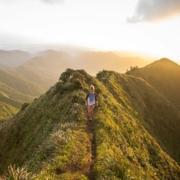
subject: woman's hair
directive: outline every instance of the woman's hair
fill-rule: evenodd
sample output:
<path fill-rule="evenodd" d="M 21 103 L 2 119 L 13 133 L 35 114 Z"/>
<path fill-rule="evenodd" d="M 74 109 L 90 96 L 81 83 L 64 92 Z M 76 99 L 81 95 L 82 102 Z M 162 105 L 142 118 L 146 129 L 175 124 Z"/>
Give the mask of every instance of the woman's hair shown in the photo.
<path fill-rule="evenodd" d="M 90 90 L 95 90 L 95 88 L 92 84 L 90 87 Z"/>

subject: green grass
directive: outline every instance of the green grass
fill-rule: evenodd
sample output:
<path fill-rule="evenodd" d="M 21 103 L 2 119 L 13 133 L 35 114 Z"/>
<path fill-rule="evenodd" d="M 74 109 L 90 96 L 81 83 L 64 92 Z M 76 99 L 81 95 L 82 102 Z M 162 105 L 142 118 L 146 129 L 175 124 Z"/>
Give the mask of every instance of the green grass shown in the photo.
<path fill-rule="evenodd" d="M 12 106 L 2 102 L 0 102 L 0 120 L 3 119 L 9 119 L 13 117 L 19 110 L 16 108 Z"/>
<path fill-rule="evenodd" d="M 159 115 L 151 105 L 151 101 L 147 102 L 143 95 L 148 95 L 150 99 L 156 97 L 156 101 L 152 102 L 155 107 L 161 103 L 168 112 L 176 118 L 178 114 L 169 104 L 165 104 L 166 102 L 151 86 L 141 79 L 109 71 L 103 71 L 98 74 L 96 78 L 92 77 L 82 70 L 76 71 L 69 69 L 61 75 L 59 82 L 39 98 L 34 100 L 31 104 L 25 104 L 19 113 L 11 120 L 4 123 L 0 126 L 0 131 L 3 136 L 0 140 L 0 148 L 3 156 L 0 156 L 0 171 L 1 175 L 5 173 L 9 164 L 16 164 L 16 167 L 25 168 L 26 171 L 36 175 L 35 179 L 40 180 L 55 179 L 65 179 L 70 180 L 74 179 L 81 180 L 87 180 L 92 160 L 92 136 L 95 136 L 96 148 L 96 155 L 93 167 L 97 180 L 105 179 L 138 180 L 144 179 L 147 180 L 153 179 L 157 180 L 166 179 L 179 179 L 180 168 L 176 162 L 168 154 L 173 149 L 166 135 L 162 134 L 157 134 L 157 130 L 164 131 L 171 137 L 168 133 L 169 127 L 165 125 L 163 130 L 157 126 L 156 122 L 160 123 L 160 117 L 168 122 L 169 117 L 162 116 L 161 111 Z M 84 119 L 84 106 L 86 94 L 91 84 L 95 85 L 98 96 L 99 106 L 94 117 L 95 128 L 94 132 L 87 132 L 87 125 Z M 169 151 L 162 150 L 162 147 L 166 147 Z M 166 138 L 166 145 L 161 138 Z M 149 111 L 146 110 L 149 105 Z"/>

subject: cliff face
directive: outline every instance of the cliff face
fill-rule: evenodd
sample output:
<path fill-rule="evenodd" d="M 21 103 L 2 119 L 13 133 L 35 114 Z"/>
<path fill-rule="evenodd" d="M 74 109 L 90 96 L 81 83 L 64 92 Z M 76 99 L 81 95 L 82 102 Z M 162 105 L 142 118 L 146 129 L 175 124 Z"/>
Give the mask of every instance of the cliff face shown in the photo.
<path fill-rule="evenodd" d="M 111 71 L 103 71 L 97 74 L 97 78 L 89 75 L 83 70 L 77 70 L 67 69 L 61 76 L 59 82 L 52 87 L 47 92 L 30 104 L 24 104 L 20 112 L 11 120 L 1 123 L 0 128 L 0 134 L 2 138 L 0 140 L 0 173 L 2 174 L 7 171 L 9 164 L 14 164 L 18 167 L 25 167 L 25 170 L 35 175 L 34 179 L 99 179 L 179 179 L 180 175 L 179 158 L 179 134 L 180 130 L 179 111 L 163 96 L 152 86 L 142 79 L 132 76 L 118 73 Z M 95 85 L 98 96 L 99 107 L 95 109 L 95 114 L 92 122 L 87 121 L 86 116 L 86 111 L 84 105 L 86 95 L 91 84 Z M 17 171 L 17 168 L 13 167 L 13 171 Z"/>

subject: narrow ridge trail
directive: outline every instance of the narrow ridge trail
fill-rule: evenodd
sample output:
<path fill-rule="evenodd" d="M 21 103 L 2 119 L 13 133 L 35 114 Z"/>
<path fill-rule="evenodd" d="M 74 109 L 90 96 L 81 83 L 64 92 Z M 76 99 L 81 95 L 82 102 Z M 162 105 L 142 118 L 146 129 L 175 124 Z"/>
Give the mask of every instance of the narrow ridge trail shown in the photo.
<path fill-rule="evenodd" d="M 89 172 L 87 174 L 88 179 L 91 180 L 96 180 L 96 175 L 94 171 L 94 166 L 96 159 L 96 136 L 95 129 L 96 123 L 94 117 L 93 120 L 89 120 L 87 117 L 87 111 L 85 108 L 85 114 L 84 112 L 85 116 L 86 122 L 87 127 L 86 125 L 86 131 L 90 139 L 91 143 L 91 158 L 92 160 L 89 168 Z M 95 108 L 94 114 L 98 113 L 97 112 L 97 108 Z"/>

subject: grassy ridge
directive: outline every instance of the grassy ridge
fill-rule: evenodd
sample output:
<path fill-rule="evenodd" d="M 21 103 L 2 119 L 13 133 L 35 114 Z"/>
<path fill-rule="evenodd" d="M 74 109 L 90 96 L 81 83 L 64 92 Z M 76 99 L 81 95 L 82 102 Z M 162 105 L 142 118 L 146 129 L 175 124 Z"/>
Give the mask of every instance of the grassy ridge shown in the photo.
<path fill-rule="evenodd" d="M 1 82 L 0 83 L 0 92 L 4 94 L 11 99 L 15 101 L 18 101 L 22 103 L 27 102 L 33 101 L 31 100 L 34 99 L 35 97 L 36 96 L 28 95 L 23 94 L 9 86 Z"/>
<path fill-rule="evenodd" d="M 20 108 L 21 107 L 21 103 L 12 99 L 11 99 L 5 94 L 1 92 L 0 93 L 0 101 L 11 105 L 17 108 Z"/>
<path fill-rule="evenodd" d="M 0 69 L 0 102 L 3 103 L 3 107 L 0 107 L 0 111 L 1 119 L 4 118 L 11 118 L 15 111 L 14 111 L 16 108 L 16 113 L 20 108 L 23 102 L 31 102 L 34 98 L 39 96 L 41 93 L 45 91 L 45 90 L 46 89 L 41 86 L 29 81 L 19 74 L 17 73 L 12 73 L 11 71 L 7 71 L 3 70 Z M 6 112 L 5 114 L 6 109 L 7 111 L 9 110 L 10 112 Z M 4 107 L 5 105 L 6 107 L 6 108 Z M 12 109 L 12 113 L 11 111 Z"/>
<path fill-rule="evenodd" d="M 43 90 L 42 87 L 36 84 L 31 82 L 24 78 L 16 74 L 12 74 L 11 72 L 5 71 L 0 69 L 0 82 L 5 84 L 18 91 L 22 93 L 23 94 L 29 95 L 29 94 L 33 96 L 37 96 L 41 94 L 42 90 Z"/>
<path fill-rule="evenodd" d="M 157 61 L 142 68 L 132 68 L 132 70 L 126 73 L 137 77 L 138 77 L 142 78 L 154 87 L 166 98 L 179 110 L 180 110 L 180 105 L 179 100 L 180 102 L 180 96 L 179 91 L 180 93 L 180 80 L 179 82 L 180 74 L 180 66 L 174 62 L 168 59 L 164 58 Z"/>
<path fill-rule="evenodd" d="M 130 112 L 135 110 L 138 115 L 138 119 L 142 119 L 143 125 L 146 129 L 158 142 L 164 150 L 180 163 L 179 154 L 180 150 L 180 146 L 178 145 L 177 140 L 179 140 L 180 134 L 180 112 L 163 96 L 154 88 L 145 81 L 141 79 L 131 76 L 129 76 L 113 72 L 104 71 L 98 75 L 100 81 L 101 81 L 106 85 L 108 89 L 116 100 L 120 103 Z"/>
<path fill-rule="evenodd" d="M 19 109 L 5 103 L 1 102 L 0 103 L 0 120 L 4 119 L 8 119 L 13 117 L 19 110 Z"/>
<path fill-rule="evenodd" d="M 26 167 L 26 170 L 37 176 L 33 179 L 43 180 L 48 179 L 65 179 L 70 180 L 74 179 L 87 180 L 90 167 L 92 163 L 91 140 L 92 136 L 96 135 L 96 158 L 93 167 L 96 175 L 96 179 L 161 179 L 179 179 L 180 173 L 180 168 L 176 162 L 163 150 L 160 145 L 147 129 L 148 123 L 146 125 L 144 117 L 134 104 L 133 98 L 131 94 L 123 89 L 132 81 L 134 82 L 133 90 L 136 85 L 140 85 L 145 93 L 149 87 L 150 97 L 158 97 L 161 103 L 165 103 L 162 97 L 152 90 L 147 83 L 140 79 L 131 77 L 108 71 L 103 71 L 98 74 L 96 79 L 82 70 L 73 71 L 69 69 L 61 74 L 60 81 L 42 96 L 29 105 L 27 104 L 12 120 L 7 122 L 0 126 L 0 133 L 2 137 L 0 140 L 0 148 L 3 155 L 0 155 L 0 173 L 7 171 L 7 168 L 10 163 L 15 164 L 20 167 Z M 84 116 L 84 104 L 86 95 L 90 84 L 94 84 L 97 92 L 100 105 L 94 118 L 95 127 L 95 131 L 91 133 L 87 133 L 87 125 Z M 154 110 L 150 108 L 149 113 Z M 139 88 L 134 91 L 138 92 Z"/>

